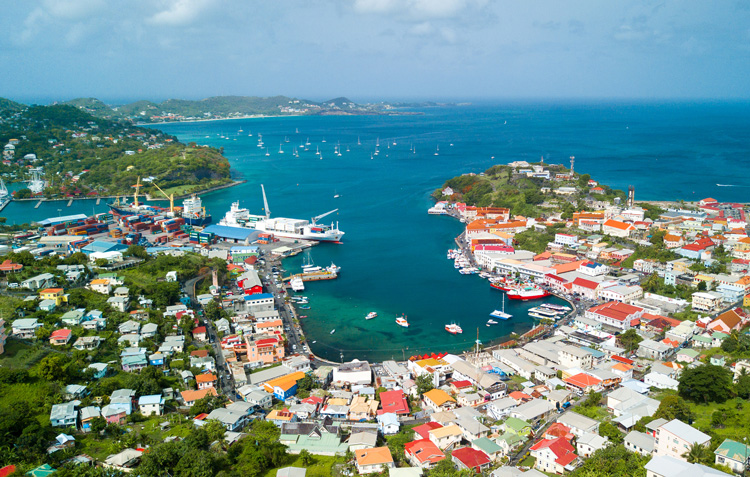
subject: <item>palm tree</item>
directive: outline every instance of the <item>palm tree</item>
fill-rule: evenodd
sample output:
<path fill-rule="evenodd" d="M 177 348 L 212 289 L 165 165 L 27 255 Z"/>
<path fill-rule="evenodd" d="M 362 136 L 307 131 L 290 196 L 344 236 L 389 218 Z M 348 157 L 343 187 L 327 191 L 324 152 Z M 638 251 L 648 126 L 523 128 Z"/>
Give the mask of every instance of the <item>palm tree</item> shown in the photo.
<path fill-rule="evenodd" d="M 688 451 L 682 454 L 682 457 L 686 459 L 690 463 L 708 464 L 713 463 L 713 456 L 708 448 L 698 443 L 692 443 Z"/>

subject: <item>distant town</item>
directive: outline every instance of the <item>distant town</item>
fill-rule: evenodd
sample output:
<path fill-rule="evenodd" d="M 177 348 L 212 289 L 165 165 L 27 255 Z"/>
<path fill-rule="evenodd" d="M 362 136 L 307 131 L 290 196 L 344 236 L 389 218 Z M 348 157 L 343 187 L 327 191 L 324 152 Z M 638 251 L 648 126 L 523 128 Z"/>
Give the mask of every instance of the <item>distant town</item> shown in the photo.
<path fill-rule="evenodd" d="M 745 206 L 706 198 L 697 203 L 656 204 L 636 201 L 636 190 L 618 191 L 575 171 L 572 157 L 570 167 L 518 161 L 450 179 L 433 194 L 437 202 L 428 213 L 452 216 L 466 225 L 449 255 L 459 273 L 481 275 L 503 300 L 540 300 L 527 333 L 458 354 L 434 353 L 381 362 L 329 362 L 312 353 L 299 321 L 307 305 L 303 281 L 336 278 L 337 266 L 290 275 L 282 260 L 316 244 L 246 227 L 214 224 L 164 208 L 112 208 L 111 213 L 48 218 L 23 230 L 4 230 L 0 250 L 0 475 L 114 475 L 389 476 L 448 476 L 645 475 L 657 477 L 743 475 L 748 462 L 747 427 L 750 422 L 750 314 L 750 241 Z M 518 319 L 500 309 L 487 324 Z M 566 306 L 543 302 L 550 294 L 561 298 Z"/>

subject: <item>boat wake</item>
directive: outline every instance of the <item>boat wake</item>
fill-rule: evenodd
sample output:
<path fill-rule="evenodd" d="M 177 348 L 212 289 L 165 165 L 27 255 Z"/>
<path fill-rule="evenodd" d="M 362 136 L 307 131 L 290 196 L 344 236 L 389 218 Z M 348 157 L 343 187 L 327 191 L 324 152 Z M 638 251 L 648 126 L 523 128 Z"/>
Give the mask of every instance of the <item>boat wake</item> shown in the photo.
<path fill-rule="evenodd" d="M 717 183 L 716 186 L 721 187 L 750 187 L 750 186 L 742 185 L 721 184 L 719 184 Z"/>

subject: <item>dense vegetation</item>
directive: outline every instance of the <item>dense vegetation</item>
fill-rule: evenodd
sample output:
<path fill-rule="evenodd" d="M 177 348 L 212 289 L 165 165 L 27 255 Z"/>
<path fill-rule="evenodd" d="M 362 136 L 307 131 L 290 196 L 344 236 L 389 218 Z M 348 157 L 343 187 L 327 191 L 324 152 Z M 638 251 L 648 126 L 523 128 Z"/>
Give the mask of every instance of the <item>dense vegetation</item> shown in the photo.
<path fill-rule="evenodd" d="M 0 165 L 0 173 L 9 181 L 28 180 L 27 167 L 43 167 L 44 177 L 49 186 L 44 192 L 45 197 L 129 194 L 138 177 L 150 177 L 164 189 L 182 186 L 181 192 L 190 192 L 184 185 L 200 190 L 230 181 L 230 166 L 219 150 L 180 143 L 173 137 L 156 130 L 137 127 L 119 122 L 95 117 L 80 109 L 67 105 L 48 106 L 32 106 L 20 112 L 6 111 L 0 114 L 0 144 L 5 145 L 12 139 L 18 139 L 13 156 Z M 30 191 L 18 191 L 17 198 L 30 195 Z M 23 158 L 32 153 L 37 159 Z"/>

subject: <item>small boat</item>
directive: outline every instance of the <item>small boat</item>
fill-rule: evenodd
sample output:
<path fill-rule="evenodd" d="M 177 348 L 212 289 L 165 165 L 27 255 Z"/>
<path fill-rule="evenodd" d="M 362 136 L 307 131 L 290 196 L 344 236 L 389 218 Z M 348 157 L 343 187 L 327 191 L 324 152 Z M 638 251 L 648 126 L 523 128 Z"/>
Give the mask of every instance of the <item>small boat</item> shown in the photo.
<path fill-rule="evenodd" d="M 315 340 L 311 342 L 313 343 L 311 344 L 314 344 L 318 342 Z"/>
<path fill-rule="evenodd" d="M 334 334 L 336 330 L 334 329 L 332 329 L 330 333 L 332 336 Z"/>
<path fill-rule="evenodd" d="M 396 323 L 400 326 L 407 328 L 409 327 L 409 324 L 406 318 L 406 315 L 402 315 L 402 316 L 397 318 L 396 321 Z"/>
<path fill-rule="evenodd" d="M 307 315 L 303 315 L 299 316 L 300 319 L 304 319 L 308 317 Z"/>
<path fill-rule="evenodd" d="M 366 320 L 369 320 L 377 317 L 379 315 L 375 312 L 371 312 L 366 315 Z"/>
<path fill-rule="evenodd" d="M 498 322 L 494 320 L 490 319 L 489 319 L 487 323 L 487 326 L 494 325 L 494 324 L 498 324 Z"/>
<path fill-rule="evenodd" d="M 502 308 L 501 310 L 495 310 L 489 314 L 491 317 L 498 318 L 504 320 L 506 320 L 512 317 L 512 315 L 504 311 L 504 303 L 505 295 L 503 295 Z M 491 321 L 495 321 L 493 320 L 488 320 Z"/>
<path fill-rule="evenodd" d="M 462 329 L 459 325 L 455 324 L 448 324 L 446 325 L 445 326 L 445 330 L 452 334 L 460 334 L 463 332 Z"/>
<path fill-rule="evenodd" d="M 266 152 L 265 156 L 270 156 L 270 152 L 269 152 L 268 148 L 266 148 Z"/>
<path fill-rule="evenodd" d="M 439 154 L 439 146 L 436 146 L 436 152 L 433 154 L 436 156 L 440 155 Z"/>
<path fill-rule="evenodd" d="M 302 305 L 300 306 L 299 307 L 299 308 L 305 310 L 309 310 L 311 308 L 310 305 Z"/>

